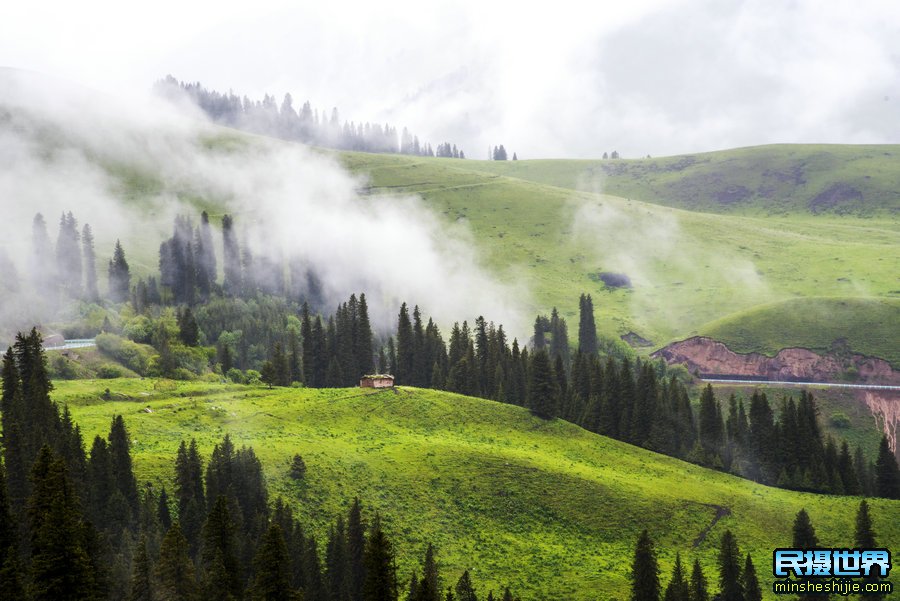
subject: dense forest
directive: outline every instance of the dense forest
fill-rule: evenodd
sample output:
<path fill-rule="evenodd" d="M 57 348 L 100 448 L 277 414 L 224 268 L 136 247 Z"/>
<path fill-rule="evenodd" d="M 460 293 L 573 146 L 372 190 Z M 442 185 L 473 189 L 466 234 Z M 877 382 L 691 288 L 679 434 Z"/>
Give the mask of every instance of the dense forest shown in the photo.
<path fill-rule="evenodd" d="M 399 133 L 394 125 L 341 120 L 337 107 L 329 113 L 312 108 L 308 100 L 298 109 L 294 107 L 292 95 L 287 92 L 279 105 L 274 97 L 267 94 L 260 100 L 252 100 L 246 96 L 240 97 L 231 92 L 225 93 L 207 89 L 198 82 L 194 83 L 181 82 L 169 75 L 154 84 L 154 90 L 162 96 L 176 100 L 186 98 L 202 110 L 207 117 L 214 122 L 251 132 L 287 140 L 291 140 L 324 147 L 345 150 L 466 159 L 465 153 L 454 144 L 443 142 L 434 147 L 405 128 Z"/>
<path fill-rule="evenodd" d="M 697 403 L 689 397 L 690 376 L 685 370 L 632 356 L 597 335 L 592 297 L 581 295 L 577 339 L 570 342 L 567 322 L 556 309 L 535 319 L 533 335 L 526 345 L 509 339 L 503 327 L 478 316 L 473 323 L 454 323 L 446 341 L 436 322 L 402 302 L 394 329 L 376 331 L 370 320 L 366 295 L 353 293 L 329 312 L 315 267 L 300 257 L 283 258 L 275 249 L 255 254 L 237 238 L 233 216 L 223 216 L 220 242 L 216 241 L 208 215 L 204 211 L 196 225 L 186 215 L 175 218 L 171 237 L 159 244 L 159 275 L 133 280 L 123 246 L 118 241 L 108 264 L 107 299 L 119 312 L 90 312 L 95 322 L 74 327 L 78 335 L 96 336 L 97 347 L 137 374 L 186 379 L 211 376 L 242 383 L 258 381 L 274 386 L 355 387 L 362 375 L 379 371 L 393 374 L 398 384 L 444 390 L 526 407 L 539 416 L 564 419 L 593 432 L 770 485 L 811 492 L 900 498 L 900 474 L 895 456 L 884 437 L 874 463 L 861 450 L 822 435 L 814 396 L 804 390 L 798 399 L 786 398 L 773 404 L 762 391 L 748 399 L 717 399 L 711 385 L 704 388 Z M 99 297 L 92 234 L 86 224 L 80 234 L 74 215 L 62 214 L 54 250 L 42 215 L 34 217 L 32 279 L 35 286 L 63 300 L 97 301 Z M 54 377 L 75 377 L 66 358 L 56 357 L 50 367 Z M 221 282 L 214 248 L 221 243 L 223 261 Z"/>
<path fill-rule="evenodd" d="M 270 500 L 260 463 L 252 448 L 235 448 L 227 435 L 213 450 L 205 465 L 194 441 L 182 442 L 173 458 L 175 489 L 171 497 L 166 489 L 138 483 L 133 471 L 128 430 L 122 416 L 113 417 L 107 438 L 97 436 L 86 453 L 80 430 L 64 407 L 62 411 L 50 399 L 51 385 L 39 334 L 34 330 L 28 335 L 20 334 L 3 357 L 2 422 L 3 461 L 0 465 L 0 588 L 4 599 L 47 601 L 108 599 L 141 601 L 237 599 L 331 601 L 391 601 L 400 598 L 402 585 L 395 565 L 396 551 L 379 515 L 365 517 L 359 498 L 352 501 L 346 516 L 338 516 L 323 543 L 293 516 L 291 508 L 282 499 Z M 429 544 L 423 554 L 421 577 L 411 575 L 408 601 L 441 601 L 445 599 L 476 599 L 475 586 L 468 572 L 446 580 L 438 570 L 437 551 Z M 302 480 L 306 469 L 302 457 L 294 456 L 292 477 Z M 496 595 L 489 590 L 486 599 L 514 601 L 509 588 Z"/>
<path fill-rule="evenodd" d="M 515 601 L 510 590 L 480 596 L 468 570 L 458 576 L 441 574 L 436 550 L 430 543 L 424 551 L 420 569 L 401 582 L 395 563 L 397 553 L 379 515 L 365 517 L 359 498 L 352 501 L 345 515 L 338 515 L 323 540 L 294 517 L 291 507 L 280 498 L 271 503 L 260 462 L 251 447 L 236 448 L 227 435 L 215 446 L 205 464 L 194 440 L 181 442 L 173 458 L 175 486 L 171 496 L 166 489 L 138 483 L 133 470 L 128 429 L 121 415 L 113 416 L 107 437 L 96 436 L 87 453 L 79 429 L 64 406 L 61 412 L 50 398 L 51 384 L 39 332 L 19 335 L 2 360 L 2 462 L 0 466 L 0 586 L 5 598 L 33 600 L 123 600 L 146 601 L 220 599 L 347 601 L 478 601 Z M 689 574 L 678 553 L 667 586 L 663 588 L 653 540 L 645 529 L 636 542 L 631 571 L 631 598 L 649 601 L 760 601 L 763 595 L 751 556 L 742 554 L 733 533 L 726 531 L 719 542 L 718 579 L 710 581 L 696 559 Z M 853 540 L 857 549 L 878 547 L 868 503 L 860 501 Z M 794 520 L 791 545 L 796 548 L 818 548 L 819 542 L 811 517 L 802 509 Z M 307 467 L 301 456 L 294 455 L 290 477 L 303 480 Z M 866 582 L 879 582 L 873 574 Z"/>

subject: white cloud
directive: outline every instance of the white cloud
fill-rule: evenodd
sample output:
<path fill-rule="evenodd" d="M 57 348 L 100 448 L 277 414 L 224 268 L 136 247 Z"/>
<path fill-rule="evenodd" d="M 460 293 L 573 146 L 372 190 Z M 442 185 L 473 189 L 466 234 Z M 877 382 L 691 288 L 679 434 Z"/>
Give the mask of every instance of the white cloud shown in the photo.
<path fill-rule="evenodd" d="M 295 3 L 282 0 L 242 3 L 161 1 L 141 7 L 103 0 L 54 4 L 39 14 L 28 4 L 6 6 L 0 28 L 0 56 L 12 66 L 50 72 L 105 89 L 143 89 L 165 73 L 252 95 L 290 93 L 328 111 L 334 105 L 348 118 L 404 124 L 434 143 L 447 139 L 459 143 L 472 157 L 481 158 L 487 145 L 503 143 L 523 156 L 597 156 L 614 147 L 628 156 L 665 154 L 773 142 L 900 142 L 896 117 L 898 59 L 894 43 L 900 30 L 900 5 L 889 1 L 850 2 L 699 0 L 583 3 L 566 0 L 538 7 L 514 2 L 436 1 Z"/>

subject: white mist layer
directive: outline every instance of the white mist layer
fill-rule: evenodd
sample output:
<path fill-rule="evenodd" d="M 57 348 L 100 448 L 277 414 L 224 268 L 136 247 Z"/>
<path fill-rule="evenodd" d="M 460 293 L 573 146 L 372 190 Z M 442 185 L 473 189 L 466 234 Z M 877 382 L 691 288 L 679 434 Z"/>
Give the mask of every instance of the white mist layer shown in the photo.
<path fill-rule="evenodd" d="M 410 196 L 362 196 L 365 182 L 348 174 L 333 158 L 299 145 L 235 134 L 201 121 L 198 115 L 187 119 L 154 99 L 120 101 L 27 73 L 0 69 L 0 203 L 4 217 L 0 223 L 0 247 L 11 257 L 24 281 L 31 251 L 31 221 L 37 211 L 44 214 L 51 239 L 55 241 L 60 212 L 72 211 L 81 224 L 88 222 L 94 229 L 101 287 L 114 240 L 120 237 L 136 272 L 156 273 L 155 254 L 144 253 L 146 264 L 135 265 L 131 251 L 139 245 L 154 250 L 171 232 L 173 216 L 184 213 L 199 221 L 199 210 L 184 199 L 203 199 L 233 215 L 242 245 L 247 240 L 256 257 L 267 252 L 277 257 L 300 257 L 317 270 L 330 307 L 347 298 L 351 292 L 366 292 L 375 323 L 382 328 L 392 327 L 401 301 L 418 305 L 442 325 L 482 315 L 515 331 L 524 325 L 520 290 L 502 285 L 482 267 L 468 229 L 442 223 L 419 198 Z M 150 182 L 132 199 L 122 178 Z M 222 272 L 221 236 L 215 233 L 220 281 Z M 211 215 L 217 230 L 221 215 Z"/>

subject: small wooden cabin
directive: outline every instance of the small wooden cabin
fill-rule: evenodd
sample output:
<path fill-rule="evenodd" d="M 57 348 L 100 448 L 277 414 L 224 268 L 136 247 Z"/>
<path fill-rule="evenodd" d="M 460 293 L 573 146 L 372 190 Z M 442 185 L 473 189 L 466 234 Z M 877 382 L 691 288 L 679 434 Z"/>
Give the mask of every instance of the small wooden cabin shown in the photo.
<path fill-rule="evenodd" d="M 394 378 L 392 375 L 382 374 L 375 374 L 373 375 L 366 375 L 361 378 L 360 383 L 360 388 L 365 388 L 369 387 L 374 388 L 389 388 L 394 386 Z"/>

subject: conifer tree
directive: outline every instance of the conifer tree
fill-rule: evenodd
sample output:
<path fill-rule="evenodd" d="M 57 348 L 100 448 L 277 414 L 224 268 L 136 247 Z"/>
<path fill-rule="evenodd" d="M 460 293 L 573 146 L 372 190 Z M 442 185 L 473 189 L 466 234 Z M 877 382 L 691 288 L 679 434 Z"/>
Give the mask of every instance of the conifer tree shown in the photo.
<path fill-rule="evenodd" d="M 398 597 L 395 561 L 393 547 L 383 530 L 381 526 L 380 518 L 376 514 L 366 545 L 366 551 L 364 555 L 365 574 L 362 589 L 361 600 L 366 601 L 396 601 Z"/>
<path fill-rule="evenodd" d="M 469 574 L 469 570 L 464 570 L 455 587 L 457 601 L 478 601 L 477 595 Z"/>
<path fill-rule="evenodd" d="M 111 474 L 114 487 L 125 499 L 133 519 L 137 515 L 139 500 L 136 479 L 133 472 L 132 461 L 130 453 L 130 438 L 123 419 L 121 415 L 117 415 L 112 420 L 109 438 L 109 451 Z"/>
<path fill-rule="evenodd" d="M 165 533 L 171 526 L 172 522 L 168 494 L 165 487 L 163 487 L 158 498 L 157 517 L 161 528 Z"/>
<path fill-rule="evenodd" d="M 873 530 L 869 509 L 867 501 L 864 498 L 860 503 L 857 514 L 854 540 L 856 548 L 863 549 L 872 549 L 877 548 L 875 534 Z"/>
<path fill-rule="evenodd" d="M 690 585 L 690 601 L 709 601 L 708 587 L 708 583 L 698 559 L 695 559 L 692 570 Z"/>
<path fill-rule="evenodd" d="M 276 523 L 272 523 L 267 530 L 261 541 L 259 549 L 254 560 L 255 578 L 251 591 L 251 598 L 255 601 L 291 601 L 295 599 L 290 583 L 290 559 L 281 527 Z"/>
<path fill-rule="evenodd" d="M 119 240 L 117 240 L 114 250 L 113 257 L 109 262 L 108 273 L 109 295 L 110 300 L 116 303 L 126 302 L 130 294 L 130 268 L 126 258 L 124 250 Z"/>
<path fill-rule="evenodd" d="M 43 446 L 40 451 L 31 472 L 31 478 L 33 491 L 28 503 L 28 515 L 31 555 L 31 595 L 34 601 L 50 601 L 84 599 L 97 599 L 106 592 L 101 589 L 87 545 L 88 525 L 84 523 L 79 510 L 79 505 L 63 461 L 55 457 L 48 446 Z"/>
<path fill-rule="evenodd" d="M 154 584 L 152 576 L 152 568 L 148 553 L 146 536 L 142 536 L 138 545 L 137 553 L 133 561 L 133 565 L 131 583 L 131 592 L 129 596 L 129 601 L 154 601 Z"/>
<path fill-rule="evenodd" d="M 818 539 L 808 514 L 805 509 L 801 509 L 796 516 L 792 529 L 793 537 L 793 548 L 811 549 L 818 547 Z"/>
<path fill-rule="evenodd" d="M 229 509 L 228 498 L 218 495 L 203 527 L 200 564 L 205 572 L 204 595 L 208 598 L 224 596 L 221 593 L 229 593 L 235 600 L 241 597 L 241 581 L 236 546 L 236 525 Z M 222 574 L 216 574 L 216 564 L 220 564 Z"/>
<path fill-rule="evenodd" d="M 718 558 L 720 595 L 721 601 L 744 601 L 744 593 L 742 582 L 741 558 L 736 539 L 729 529 L 722 536 Z"/>
<path fill-rule="evenodd" d="M 72 213 L 62 213 L 56 247 L 56 265 L 60 283 L 67 295 L 73 298 L 80 298 L 82 294 L 82 251 L 76 221 Z"/>
<path fill-rule="evenodd" d="M 854 540 L 855 548 L 862 549 L 873 549 L 878 548 L 876 539 L 876 535 L 874 531 L 867 501 L 864 498 L 860 503 L 857 513 Z M 864 580 L 872 584 L 879 582 L 879 578 L 876 575 L 872 574 Z M 866 595 L 866 599 L 870 599 L 873 601 L 880 601 L 883 597 L 880 595 Z"/>
<path fill-rule="evenodd" d="M 632 583 L 630 601 L 660 601 L 660 590 L 659 571 L 654 547 L 647 530 L 643 530 L 637 541 L 632 567 L 631 578 Z"/>
<path fill-rule="evenodd" d="M 360 599 L 366 572 L 366 565 L 364 560 L 365 546 L 365 526 L 362 520 L 360 498 L 355 498 L 349 512 L 347 527 L 347 545 L 350 574 L 350 591 L 352 599 Z"/>
<path fill-rule="evenodd" d="M 20 567 L 18 559 L 18 528 L 13 519 L 8 499 L 4 466 L 0 462 L 0 591 L 6 592 L 11 599 L 24 598 L 24 592 L 20 575 Z"/>
<path fill-rule="evenodd" d="M 590 295 L 582 294 L 580 298 L 579 317 L 579 345 L 578 349 L 580 353 L 592 356 L 597 354 L 598 350 L 598 341 L 592 299 Z"/>
<path fill-rule="evenodd" d="M 879 452 L 875 464 L 875 484 L 876 494 L 880 497 L 891 499 L 900 499 L 900 472 L 896 457 L 890 448 L 888 441 L 887 436 L 883 436 L 879 448 Z"/>
<path fill-rule="evenodd" d="M 32 228 L 32 255 L 29 267 L 35 288 L 44 293 L 49 295 L 55 292 L 55 264 L 52 246 L 47 230 L 46 222 L 42 214 L 37 213 L 33 219 Z"/>
<path fill-rule="evenodd" d="M 396 346 L 397 362 L 395 374 L 394 374 L 398 384 L 411 384 L 415 375 L 413 374 L 415 354 L 414 349 L 414 334 L 406 303 L 402 303 L 398 319 L 398 325 L 396 341 Z"/>
<path fill-rule="evenodd" d="M 242 289 L 241 266 L 241 256 L 232 216 L 227 214 L 223 216 L 222 224 L 223 242 L 223 267 L 224 279 L 223 286 L 225 294 L 231 296 L 238 296 Z"/>
<path fill-rule="evenodd" d="M 423 580 L 427 587 L 428 593 L 419 595 L 421 601 L 440 601 L 441 583 L 433 546 L 429 542 L 423 564 Z"/>
<path fill-rule="evenodd" d="M 690 587 L 681 562 L 680 553 L 676 553 L 676 559 L 671 578 L 665 592 L 664 601 L 690 601 Z"/>
<path fill-rule="evenodd" d="M 555 410 L 555 402 L 557 394 L 556 384 L 549 356 L 546 351 L 540 350 L 535 353 L 532 360 L 528 393 L 529 407 L 534 414 L 547 419 L 552 418 Z"/>
<path fill-rule="evenodd" d="M 163 538 L 160 549 L 156 572 L 158 588 L 158 596 L 169 601 L 197 601 L 199 597 L 199 589 L 196 582 L 194 566 L 190 556 L 188 542 L 182 533 L 179 523 L 175 522 Z"/>
<path fill-rule="evenodd" d="M 85 298 L 88 302 L 92 302 L 96 303 L 100 300 L 96 267 L 96 256 L 94 246 L 94 239 L 91 227 L 87 222 L 83 227 L 81 235 L 85 280 Z"/>
<path fill-rule="evenodd" d="M 747 553 L 743 574 L 742 572 L 742 583 L 744 594 L 744 601 L 762 601 L 762 592 L 750 554 Z"/>

